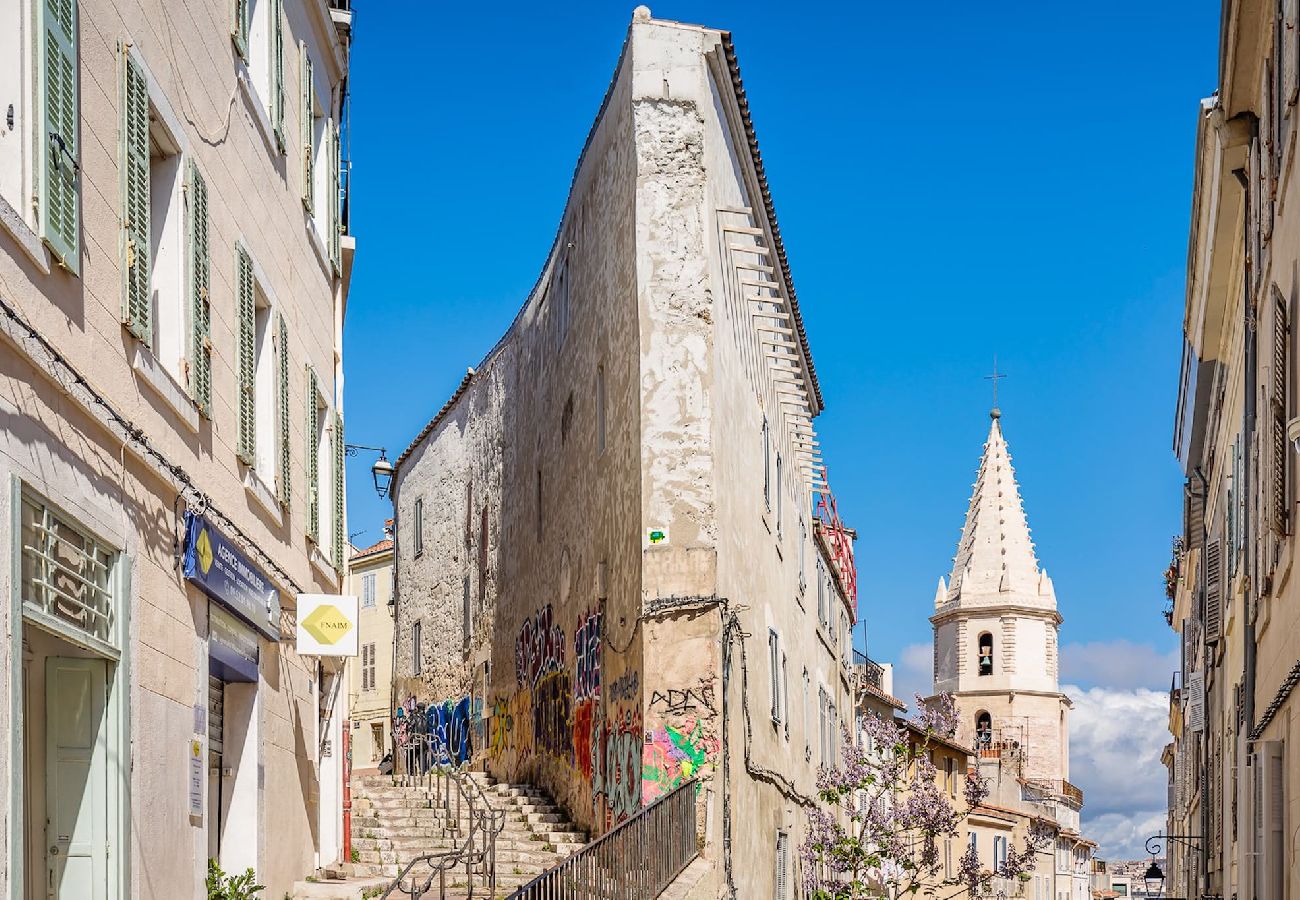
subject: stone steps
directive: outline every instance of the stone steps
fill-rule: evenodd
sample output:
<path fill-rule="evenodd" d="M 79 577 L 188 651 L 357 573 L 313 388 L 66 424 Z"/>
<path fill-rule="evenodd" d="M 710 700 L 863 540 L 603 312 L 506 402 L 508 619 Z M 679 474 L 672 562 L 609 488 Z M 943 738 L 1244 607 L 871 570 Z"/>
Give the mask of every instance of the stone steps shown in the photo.
<path fill-rule="evenodd" d="M 353 860 L 342 867 L 349 878 L 395 878 L 407 862 L 422 855 L 458 849 L 464 841 L 472 824 L 467 805 L 463 803 L 458 811 L 454 796 L 449 809 L 444 806 L 446 794 L 430 796 L 424 784 L 407 785 L 383 775 L 363 775 L 352 779 L 352 805 Z M 482 773 L 470 773 L 492 806 L 504 814 L 503 828 L 496 841 L 496 885 L 500 897 L 551 867 L 585 844 L 588 836 L 572 825 L 560 807 L 543 791 L 531 785 L 500 783 Z M 447 873 L 447 898 L 466 894 L 464 864 Z M 485 862 L 473 866 L 475 891 L 482 897 L 487 881 Z M 439 895 L 437 882 L 428 896 Z"/>

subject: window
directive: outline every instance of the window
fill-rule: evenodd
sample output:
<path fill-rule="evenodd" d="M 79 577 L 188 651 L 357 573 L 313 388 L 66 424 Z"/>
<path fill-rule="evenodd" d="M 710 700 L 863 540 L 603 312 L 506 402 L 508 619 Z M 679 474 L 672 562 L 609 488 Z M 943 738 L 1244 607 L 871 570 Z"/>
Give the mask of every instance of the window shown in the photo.
<path fill-rule="evenodd" d="M 788 743 L 789 737 L 788 696 L 787 655 L 782 651 L 781 658 L 781 708 L 785 739 Z"/>
<path fill-rule="evenodd" d="M 977 836 L 975 832 L 972 831 L 968 833 L 968 845 L 972 848 L 978 849 L 977 840 Z"/>
<path fill-rule="evenodd" d="M 819 735 L 819 760 L 822 765 L 830 765 L 830 760 L 828 737 L 828 720 L 830 704 L 825 688 L 819 687 L 818 725 Z"/>
<path fill-rule="evenodd" d="M 570 275 L 568 269 L 568 253 L 566 248 L 557 262 L 551 286 L 548 290 L 548 298 L 551 302 L 551 324 L 555 352 L 558 353 L 563 346 L 570 323 Z M 566 247 L 572 245 L 572 234 L 566 243 Z"/>
<path fill-rule="evenodd" d="M 841 624 L 841 630 L 843 637 L 841 641 L 841 660 L 844 665 L 849 665 L 851 658 L 851 626 L 847 612 L 841 612 L 840 620 Z"/>
<path fill-rule="evenodd" d="M 778 832 L 776 840 L 776 869 L 774 895 L 774 900 L 789 900 L 789 835 L 784 832 Z"/>
<path fill-rule="evenodd" d="M 123 142 L 124 155 L 123 206 L 125 291 L 123 307 L 123 321 L 176 383 L 189 382 L 189 358 L 193 348 L 186 285 L 187 256 L 196 240 L 206 255 L 206 221 L 201 222 L 201 234 L 187 233 L 186 192 L 183 146 L 177 121 L 135 52 L 127 50 L 124 67 Z M 199 188 L 206 220 L 206 186 Z"/>
<path fill-rule="evenodd" d="M 956 798 L 956 769 L 955 760 L 951 757 L 945 757 L 944 764 L 944 779 L 945 787 L 950 797 Z"/>
<path fill-rule="evenodd" d="M 806 546 L 808 542 L 808 538 L 806 524 L 803 516 L 801 512 L 799 519 L 799 549 L 798 553 L 799 565 L 799 573 L 798 588 L 801 595 L 803 593 L 806 585 Z"/>
<path fill-rule="evenodd" d="M 463 579 L 462 624 L 464 642 L 467 646 L 473 637 L 473 616 L 471 604 L 471 580 L 470 575 L 466 574 Z"/>
<path fill-rule="evenodd" d="M 774 723 L 780 724 L 782 719 L 781 698 L 781 656 L 778 636 L 776 630 L 769 630 L 769 662 L 770 682 L 771 718 Z"/>
<path fill-rule="evenodd" d="M 375 645 L 372 641 L 361 646 L 362 692 L 368 692 L 376 690 L 375 667 Z"/>
<path fill-rule="evenodd" d="M 976 738 L 977 746 L 986 748 L 990 746 L 992 742 L 992 736 L 991 717 L 988 712 L 980 711 L 976 717 Z"/>
<path fill-rule="evenodd" d="M 20 529 L 21 566 L 20 589 L 24 612 L 51 630 L 111 649 L 116 643 L 116 602 L 114 576 L 117 553 L 84 531 L 67 517 L 38 498 L 23 491 L 21 498 Z"/>
<path fill-rule="evenodd" d="M 416 620 L 412 629 L 412 638 L 413 674 L 419 676 L 422 672 L 422 624 L 421 620 Z"/>
<path fill-rule="evenodd" d="M 283 0 L 236 0 L 235 43 L 247 64 L 251 85 L 270 122 L 277 149 L 283 154 L 285 148 L 284 133 L 284 117 L 285 107 L 283 65 Z"/>
<path fill-rule="evenodd" d="M 283 437 L 283 424 L 275 406 L 284 393 L 277 382 L 280 372 L 275 360 L 273 333 L 277 322 L 267 290 L 265 278 L 253 262 L 246 248 L 241 245 L 237 247 L 238 394 L 239 428 L 239 457 L 267 485 L 274 483 L 281 458 L 277 444 Z"/>
<path fill-rule="evenodd" d="M 819 552 L 816 562 L 817 598 L 818 624 L 824 627 L 827 621 L 828 593 L 827 577 L 823 560 Z"/>
<path fill-rule="evenodd" d="M 806 667 L 802 674 L 802 682 L 803 690 L 802 694 L 803 722 L 803 727 L 805 739 L 805 756 L 806 760 L 811 760 L 811 715 L 810 692 L 810 677 Z"/>
<path fill-rule="evenodd" d="M 993 639 L 991 633 L 985 632 L 978 636 L 978 670 L 980 676 L 990 676 L 993 672 Z"/>
<path fill-rule="evenodd" d="M 332 536 L 332 561 L 336 568 L 341 568 L 343 551 L 343 464 L 344 448 L 342 420 L 335 412 L 331 416 L 329 400 L 323 391 L 314 369 L 308 365 L 307 419 L 306 436 L 308 463 L 308 537 L 320 546 L 322 532 Z M 323 474 L 321 463 L 322 456 L 332 463 Z"/>
<path fill-rule="evenodd" d="M 596 383 L 596 415 L 597 437 L 597 453 L 603 453 L 606 447 L 606 391 L 603 364 L 597 368 Z"/>
<path fill-rule="evenodd" d="M 318 79 L 306 41 L 299 44 L 300 66 L 300 93 L 299 102 L 301 154 L 301 194 L 304 207 L 318 235 L 329 244 L 329 259 L 338 264 L 333 243 L 338 226 L 337 146 L 337 127 L 332 116 L 331 88 L 328 82 L 321 83 Z"/>
<path fill-rule="evenodd" d="M 1000 873 L 1005 865 L 1007 853 L 1007 837 L 1000 835 L 995 835 L 993 845 L 994 854 L 993 861 L 993 872 Z"/>
<path fill-rule="evenodd" d="M 423 551 L 423 502 L 422 498 L 418 498 L 414 501 L 412 519 L 413 517 L 412 529 L 413 537 L 412 541 L 413 547 L 413 555 L 417 557 L 421 555 Z"/>
<path fill-rule="evenodd" d="M 374 608 L 376 603 L 376 573 L 367 573 L 362 576 L 362 608 Z"/>
<path fill-rule="evenodd" d="M 33 255 L 40 252 L 26 232 L 34 232 L 50 250 L 55 260 L 75 274 L 79 271 L 80 198 L 79 168 L 79 81 L 80 65 L 77 3 L 72 0 L 21 0 L 0 5 L 0 116 L 0 192 L 22 225 L 10 228 Z"/>
<path fill-rule="evenodd" d="M 780 540 L 782 536 L 782 522 L 783 500 L 784 493 L 783 488 L 783 460 L 782 455 L 778 452 L 776 459 L 776 510 L 775 514 L 777 539 Z"/>
<path fill-rule="evenodd" d="M 764 507 L 766 511 L 770 511 L 772 506 L 771 501 L 772 486 L 771 481 L 771 453 L 770 430 L 768 420 L 764 416 L 762 424 L 763 484 Z"/>

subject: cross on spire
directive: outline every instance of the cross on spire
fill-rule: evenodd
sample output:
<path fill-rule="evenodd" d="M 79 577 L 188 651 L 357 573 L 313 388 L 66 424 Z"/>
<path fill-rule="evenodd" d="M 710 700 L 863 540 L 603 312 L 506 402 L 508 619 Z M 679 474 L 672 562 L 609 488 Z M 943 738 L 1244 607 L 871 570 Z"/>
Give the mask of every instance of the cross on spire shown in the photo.
<path fill-rule="evenodd" d="M 997 357 L 995 353 L 992 374 L 984 376 L 985 380 L 991 380 L 993 391 L 993 404 L 990 416 L 995 419 L 1000 417 L 1000 410 L 998 407 L 998 381 L 1006 377 L 1006 374 L 998 372 L 997 363 Z"/>

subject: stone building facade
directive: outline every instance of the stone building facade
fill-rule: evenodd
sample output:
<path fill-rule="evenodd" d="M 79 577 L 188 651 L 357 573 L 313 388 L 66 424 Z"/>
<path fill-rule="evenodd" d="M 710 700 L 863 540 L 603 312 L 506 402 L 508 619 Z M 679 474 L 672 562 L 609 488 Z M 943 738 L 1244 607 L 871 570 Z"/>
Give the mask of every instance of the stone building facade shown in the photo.
<path fill-rule="evenodd" d="M 341 463 L 341 333 L 353 247 L 340 222 L 338 135 L 348 59 L 349 15 L 314 0 L 234 0 L 188 4 L 149 0 L 14 0 L 0 6 L 0 449 L 0 680 L 0 833 L 0 896 L 11 898 L 201 897 L 209 857 L 231 871 L 253 867 L 268 896 L 282 897 L 302 876 L 337 858 L 341 824 L 338 705 L 339 681 L 331 669 L 295 655 L 293 610 L 298 593 L 339 593 L 344 534 Z"/>
<path fill-rule="evenodd" d="M 1194 172 L 1185 305 L 1182 320 L 1184 344 L 1172 443 L 1186 478 L 1182 533 L 1176 538 L 1166 580 L 1170 602 L 1165 614 L 1182 641 L 1181 663 L 1170 690 L 1170 743 L 1163 756 L 1169 771 L 1169 834 L 1197 836 L 1167 844 L 1167 895 L 1224 895 L 1274 900 L 1300 892 L 1300 786 L 1300 741 L 1294 733 L 1297 708 L 1292 689 L 1300 678 L 1300 637 L 1295 610 L 1300 591 L 1292 570 L 1297 552 L 1296 439 L 1300 434 L 1296 359 L 1300 253 L 1300 183 L 1296 182 L 1298 41 L 1296 4 L 1287 0 L 1233 0 L 1222 7 L 1218 90 L 1196 109 Z"/>
<path fill-rule="evenodd" d="M 699 779 L 697 827 L 715 890 L 730 883 L 744 896 L 794 896 L 805 806 L 814 800 L 814 766 L 832 756 L 852 706 L 850 628 L 854 617 L 851 541 L 839 518 L 814 508 L 817 464 L 812 422 L 822 403 L 730 36 L 717 30 L 657 20 L 640 8 L 577 167 L 560 226 L 538 282 L 506 333 L 396 462 L 397 692 L 427 703 L 472 696 L 484 728 L 476 755 L 494 775 L 539 783 L 595 835 L 693 778 Z"/>

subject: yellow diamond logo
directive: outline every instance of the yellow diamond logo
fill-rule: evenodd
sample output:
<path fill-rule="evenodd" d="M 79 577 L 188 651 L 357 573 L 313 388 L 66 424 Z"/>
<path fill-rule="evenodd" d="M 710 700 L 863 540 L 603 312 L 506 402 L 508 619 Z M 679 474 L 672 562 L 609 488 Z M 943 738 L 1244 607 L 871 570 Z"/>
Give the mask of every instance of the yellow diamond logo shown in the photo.
<path fill-rule="evenodd" d="M 210 539 L 205 528 L 201 530 L 196 543 L 196 554 L 202 574 L 207 575 L 214 559 Z"/>
<path fill-rule="evenodd" d="M 302 627 L 321 645 L 333 645 L 346 636 L 353 628 L 352 622 L 333 604 L 324 604 L 312 611 L 302 622 Z"/>

